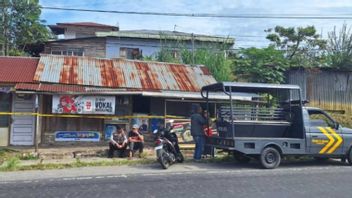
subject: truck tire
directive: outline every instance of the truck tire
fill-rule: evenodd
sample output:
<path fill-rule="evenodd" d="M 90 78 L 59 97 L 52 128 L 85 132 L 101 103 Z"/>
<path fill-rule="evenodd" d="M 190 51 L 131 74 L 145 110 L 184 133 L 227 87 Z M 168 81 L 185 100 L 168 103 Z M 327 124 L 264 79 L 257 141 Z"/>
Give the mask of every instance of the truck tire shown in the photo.
<path fill-rule="evenodd" d="M 349 150 L 349 151 L 346 157 L 349 164 L 350 165 L 352 165 L 352 146 Z"/>
<path fill-rule="evenodd" d="M 273 169 L 279 166 L 279 165 L 281 161 L 281 156 L 279 152 L 276 148 L 272 147 L 266 147 L 262 152 L 260 156 L 260 161 L 263 168 L 268 169 Z"/>

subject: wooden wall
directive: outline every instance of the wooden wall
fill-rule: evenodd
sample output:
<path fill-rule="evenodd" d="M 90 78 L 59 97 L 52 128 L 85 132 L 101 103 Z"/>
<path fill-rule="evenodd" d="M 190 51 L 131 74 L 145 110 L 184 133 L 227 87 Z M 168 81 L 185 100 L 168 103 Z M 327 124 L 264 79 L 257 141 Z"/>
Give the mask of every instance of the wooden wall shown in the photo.
<path fill-rule="evenodd" d="M 53 50 L 57 51 L 58 50 L 65 51 L 63 50 L 74 49 L 83 49 L 84 51 L 84 56 L 101 57 L 103 58 L 106 57 L 106 39 L 104 38 L 87 38 L 85 39 L 70 40 L 51 42 L 46 44 L 44 49 L 44 53 L 47 54 L 51 54 L 52 49 Z"/>

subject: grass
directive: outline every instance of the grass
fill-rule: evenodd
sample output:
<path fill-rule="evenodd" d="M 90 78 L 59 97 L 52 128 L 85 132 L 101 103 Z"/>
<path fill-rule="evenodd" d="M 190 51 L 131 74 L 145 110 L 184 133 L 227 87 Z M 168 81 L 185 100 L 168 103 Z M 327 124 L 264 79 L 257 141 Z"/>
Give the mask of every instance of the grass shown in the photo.
<path fill-rule="evenodd" d="M 14 171 L 37 170 L 43 170 L 58 169 L 75 168 L 84 167 L 107 166 L 123 166 L 121 165 L 133 166 L 147 164 L 157 163 L 154 158 L 147 158 L 147 154 L 138 159 L 130 160 L 126 158 L 120 159 L 114 159 L 110 160 L 104 159 L 97 161 L 85 161 L 78 158 L 73 162 L 69 163 L 43 163 L 43 161 L 39 161 L 38 163 L 30 165 L 21 165 L 19 157 L 14 157 L 4 162 L 2 166 L 0 166 L 0 171 Z M 202 160 L 202 163 L 215 163 L 228 162 L 233 161 L 233 157 L 225 155 L 221 155 L 214 158 L 210 158 Z M 191 159 L 186 159 L 185 162 L 191 162 Z"/>
<path fill-rule="evenodd" d="M 15 157 L 18 153 L 19 152 L 11 149 L 5 148 L 0 148 L 0 165 L 1 165 L 6 161 L 13 157 Z"/>
<path fill-rule="evenodd" d="M 79 159 L 71 163 L 42 163 L 42 161 L 36 164 L 30 165 L 24 165 L 22 166 L 18 163 L 21 161 L 17 158 L 11 158 L 11 159 L 7 161 L 0 167 L 0 171 L 15 171 L 22 170 L 20 171 L 29 170 L 43 170 L 58 169 L 73 168 L 84 167 L 105 166 L 117 166 L 126 165 L 131 166 L 138 165 L 155 163 L 155 159 L 149 159 L 143 158 L 136 160 L 121 159 L 105 160 L 90 162 L 86 162 Z"/>
<path fill-rule="evenodd" d="M 11 158 L 7 160 L 0 166 L 0 170 L 3 171 L 12 171 L 17 170 L 20 166 L 20 159 L 16 157 L 11 157 Z"/>

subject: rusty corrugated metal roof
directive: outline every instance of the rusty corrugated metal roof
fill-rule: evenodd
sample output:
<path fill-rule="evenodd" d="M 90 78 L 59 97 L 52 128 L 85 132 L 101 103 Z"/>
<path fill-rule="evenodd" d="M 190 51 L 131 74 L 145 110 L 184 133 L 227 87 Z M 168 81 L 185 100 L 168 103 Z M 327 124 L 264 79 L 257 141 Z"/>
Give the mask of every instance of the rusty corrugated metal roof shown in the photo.
<path fill-rule="evenodd" d="M 38 58 L 24 57 L 15 57 L 3 56 L 5 57 L 0 57 L 0 82 L 8 83 L 25 82 L 32 82 L 36 69 L 39 60 Z"/>
<path fill-rule="evenodd" d="M 186 91 L 199 92 L 202 86 L 217 82 L 216 81 L 205 66 L 191 66 L 180 64 L 175 64 L 156 62 L 151 62 L 131 60 L 121 59 L 106 59 L 87 57 L 58 56 L 50 55 L 42 55 L 39 62 L 35 75 L 34 80 L 38 82 L 58 83 L 63 84 L 77 85 L 94 86 L 116 88 L 125 88 L 141 90 L 165 90 Z"/>

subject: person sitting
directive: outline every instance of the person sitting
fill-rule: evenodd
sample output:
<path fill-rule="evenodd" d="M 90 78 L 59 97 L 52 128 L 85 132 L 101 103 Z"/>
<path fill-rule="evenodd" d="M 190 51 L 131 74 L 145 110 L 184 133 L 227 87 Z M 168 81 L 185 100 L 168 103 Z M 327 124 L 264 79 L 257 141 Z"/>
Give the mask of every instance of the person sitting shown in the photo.
<path fill-rule="evenodd" d="M 139 157 L 141 157 L 141 155 L 143 152 L 144 143 L 144 139 L 143 135 L 139 132 L 139 126 L 136 124 L 134 124 L 131 131 L 129 132 L 128 137 L 129 147 L 130 151 L 129 154 L 129 158 L 133 157 L 136 151 L 138 150 L 139 152 Z"/>
<path fill-rule="evenodd" d="M 118 153 L 118 157 L 125 157 L 127 146 L 127 138 L 125 133 L 123 129 L 114 127 L 112 133 L 109 144 L 109 150 L 108 157 L 111 158 L 113 157 L 115 149 Z"/>

